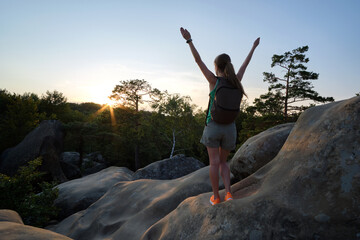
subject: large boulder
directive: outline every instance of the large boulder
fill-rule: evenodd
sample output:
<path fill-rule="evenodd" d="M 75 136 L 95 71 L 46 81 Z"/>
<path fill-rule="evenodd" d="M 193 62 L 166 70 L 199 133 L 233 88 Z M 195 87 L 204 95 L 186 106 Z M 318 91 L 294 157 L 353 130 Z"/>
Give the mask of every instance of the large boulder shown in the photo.
<path fill-rule="evenodd" d="M 209 178 L 209 167 L 205 167 L 197 171 L 183 177 L 171 180 L 156 180 L 144 179 L 127 182 L 120 182 L 116 184 L 100 199 L 85 210 L 77 213 L 65 219 L 57 225 L 48 227 L 51 230 L 68 236 L 78 240 L 103 239 L 139 239 L 144 232 L 152 225 L 164 217 L 173 210 L 185 199 L 202 193 L 211 191 L 211 186 Z"/>
<path fill-rule="evenodd" d="M 311 108 L 305 111 L 299 118 L 282 149 L 272 161 L 250 176 L 232 186 L 234 200 L 210 207 L 208 203 L 209 193 L 186 199 L 172 212 L 150 227 L 141 239 L 336 239 L 358 240 L 360 235 L 360 96 L 351 99 Z"/>
<path fill-rule="evenodd" d="M 19 167 L 36 158 L 41 156 L 43 160 L 42 169 L 52 175 L 53 179 L 61 182 L 66 181 L 66 177 L 62 171 L 59 160 L 62 151 L 64 134 L 61 122 L 54 120 L 47 120 L 41 122 L 39 126 L 29 133 L 23 140 L 23 141 L 16 146 L 5 150 L 0 157 L 0 172 L 6 174 L 11 175 L 15 174 Z"/>
<path fill-rule="evenodd" d="M 69 181 L 61 184 L 56 187 L 59 189 L 59 196 L 55 201 L 55 205 L 61 209 L 59 215 L 59 219 L 63 219 L 77 212 L 88 208 L 91 204 L 95 202 L 100 198 L 116 183 L 123 181 L 128 181 L 132 180 L 132 176 L 133 172 L 126 168 L 122 167 L 110 167 L 97 173 L 89 175 L 85 177 Z"/>
<path fill-rule="evenodd" d="M 63 152 L 61 155 L 60 161 L 61 167 L 66 177 L 70 180 L 78 178 L 80 178 L 82 175 L 81 171 L 79 167 L 80 163 L 80 154 L 77 152 Z"/>
<path fill-rule="evenodd" d="M 50 240 L 48 239 L 55 240 L 71 240 L 71 238 L 69 238 L 60 234 L 47 230 L 39 228 L 21 224 L 12 222 L 0 222 L 0 238 L 6 240 Z"/>
<path fill-rule="evenodd" d="M 79 166 L 80 162 L 80 154 L 77 152 L 63 152 L 61 155 L 61 162 L 63 162 L 67 164 L 76 165 L 74 166 Z"/>
<path fill-rule="evenodd" d="M 134 175 L 134 179 L 153 179 L 168 180 L 178 178 L 184 176 L 201 168 L 205 166 L 205 164 L 194 158 L 190 157 L 186 157 L 183 155 L 176 155 L 174 157 L 155 162 L 150 164 L 143 168 L 137 170 Z"/>
<path fill-rule="evenodd" d="M 89 161 L 100 163 L 107 164 L 106 160 L 105 160 L 102 155 L 98 150 L 97 152 L 93 152 L 93 153 L 86 154 L 85 158 L 91 160 Z"/>
<path fill-rule="evenodd" d="M 5 209 L 1 209 L 0 212 L 0 222 L 4 222 L 4 221 L 8 222 L 12 222 L 16 223 L 23 224 L 23 223 L 22 219 L 18 213 L 12 210 Z"/>
<path fill-rule="evenodd" d="M 98 162 L 88 158 L 84 158 L 83 161 L 83 168 L 84 170 L 83 175 L 86 175 L 84 176 L 98 172 L 107 167 L 107 164 L 103 162 Z"/>
<path fill-rule="evenodd" d="M 59 240 L 71 240 L 68 237 L 43 229 L 30 226 L 24 225 L 22 220 L 18 213 L 14 211 L 10 210 L 2 209 L 0 212 L 0 239 L 13 240 L 46 240 L 50 239 Z"/>
<path fill-rule="evenodd" d="M 240 147 L 230 162 L 230 168 L 236 179 L 240 180 L 245 178 L 255 172 L 263 166 L 272 160 L 278 153 L 284 144 L 295 123 L 286 123 L 273 127 L 250 138 Z"/>
<path fill-rule="evenodd" d="M 71 180 L 76 179 L 82 177 L 82 174 L 80 168 L 77 166 L 67 162 L 60 161 L 60 164 L 63 172 L 68 180 Z"/>
<path fill-rule="evenodd" d="M 80 153 L 76 152 L 63 152 L 61 155 L 61 159 L 60 161 L 63 171 L 68 179 L 73 179 L 77 178 L 98 172 L 108 167 L 106 160 L 103 157 L 100 152 L 96 152 L 90 153 L 85 155 L 81 164 L 81 171 L 79 166 L 80 164 Z"/>

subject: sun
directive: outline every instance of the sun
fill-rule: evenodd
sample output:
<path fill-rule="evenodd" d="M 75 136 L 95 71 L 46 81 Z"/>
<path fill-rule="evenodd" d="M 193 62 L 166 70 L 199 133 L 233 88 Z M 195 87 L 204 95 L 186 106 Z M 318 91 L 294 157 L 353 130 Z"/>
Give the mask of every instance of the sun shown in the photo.
<path fill-rule="evenodd" d="M 111 99 L 105 95 L 101 95 L 103 96 L 99 96 L 93 97 L 93 102 L 100 104 L 100 105 L 109 106 L 113 108 L 116 107 L 117 103 L 116 101 Z"/>
<path fill-rule="evenodd" d="M 114 108 L 116 106 L 117 102 L 107 97 L 104 101 L 103 105 L 104 104 L 105 104 L 111 107 L 112 108 Z"/>
<path fill-rule="evenodd" d="M 109 97 L 112 92 L 111 88 L 106 85 L 102 84 L 98 84 L 100 85 L 95 85 L 88 88 L 88 95 L 91 96 L 91 101 L 95 103 L 97 103 L 101 105 L 104 105 L 112 107 L 116 107 L 116 101 L 113 100 L 109 98 Z"/>

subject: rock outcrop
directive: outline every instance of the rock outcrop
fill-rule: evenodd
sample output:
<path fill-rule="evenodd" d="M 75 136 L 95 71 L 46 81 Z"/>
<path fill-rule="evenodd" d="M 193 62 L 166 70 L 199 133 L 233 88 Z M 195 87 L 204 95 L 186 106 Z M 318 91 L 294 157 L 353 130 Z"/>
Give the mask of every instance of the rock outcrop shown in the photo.
<path fill-rule="evenodd" d="M 284 144 L 295 123 L 286 123 L 273 127 L 250 138 L 239 148 L 234 156 L 230 162 L 230 168 L 236 179 L 240 180 L 245 178 L 252 174 L 272 160 L 278 153 Z"/>
<path fill-rule="evenodd" d="M 20 215 L 16 212 L 12 210 L 2 209 L 0 211 L 0 222 L 11 222 L 15 223 L 24 224 Z"/>
<path fill-rule="evenodd" d="M 351 99 L 311 108 L 305 111 L 299 118 L 282 149 L 272 161 L 250 176 L 232 186 L 234 200 L 209 207 L 208 200 L 210 193 L 202 194 L 196 197 L 186 199 L 172 212 L 150 227 L 141 239 L 340 239 L 347 239 L 358 240 L 360 235 L 360 96 Z"/>
<path fill-rule="evenodd" d="M 61 155 L 61 162 L 68 164 L 74 165 L 78 167 L 79 167 L 80 163 L 80 154 L 77 152 L 63 152 Z"/>
<path fill-rule="evenodd" d="M 63 152 L 61 155 L 60 161 L 61 167 L 67 179 L 71 180 L 82 177 L 82 175 L 81 171 L 79 167 L 80 159 L 80 154 L 77 152 Z"/>
<path fill-rule="evenodd" d="M 47 240 L 51 239 L 58 240 L 71 240 L 67 237 L 47 230 L 26 225 L 24 225 L 20 216 L 15 212 L 11 210 L 0 210 L 0 239 L 13 240 L 17 239 L 26 240 Z"/>
<path fill-rule="evenodd" d="M 152 163 L 143 168 L 137 170 L 134 175 L 134 179 L 153 179 L 166 180 L 175 179 L 184 176 L 193 172 L 205 166 L 205 164 L 194 158 L 190 157 L 186 157 L 183 155 L 177 155 L 172 158 L 166 159 Z"/>
<path fill-rule="evenodd" d="M 80 162 L 80 154 L 77 152 L 63 152 L 61 155 L 61 159 L 60 161 L 63 171 L 68 179 L 74 179 L 101 171 L 103 169 L 107 168 L 107 163 L 100 153 L 101 152 L 97 152 L 86 154 L 83 158 L 81 165 Z M 82 169 L 83 173 L 80 171 L 80 164 Z"/>
<path fill-rule="evenodd" d="M 78 240 L 107 239 L 246 239 L 254 240 L 267 239 L 310 239 L 359 240 L 360 234 L 360 96 L 351 99 L 311 108 L 305 111 L 294 126 L 281 149 L 271 161 L 249 176 L 232 186 L 234 200 L 211 206 L 209 202 L 211 187 L 208 174 L 209 168 L 205 167 L 185 176 L 170 180 L 141 179 L 133 181 L 122 181 L 115 184 L 99 199 L 87 208 L 68 217 L 58 224 L 48 227 L 48 229 Z M 32 239 L 32 230 L 24 230 L 23 224 L 6 221 L 1 222 L 1 211 L 0 214 L 0 236 L 13 236 L 7 234 L 29 234 L 22 239 Z M 47 239 L 68 239 L 58 235 Z M 16 220 L 16 215 L 6 218 Z M 45 234 L 56 234 L 48 231 Z M 224 198 L 224 190 L 220 196 Z M 43 239 L 40 235 L 35 239 Z"/>
<path fill-rule="evenodd" d="M 120 182 L 116 184 L 100 199 L 85 210 L 72 215 L 61 222 L 57 225 L 47 227 L 51 230 L 68 236 L 78 240 L 87 239 L 139 239 L 144 232 L 152 225 L 164 217 L 173 210 L 185 199 L 202 193 L 211 191 L 211 187 L 209 179 L 209 168 L 205 167 L 197 171 L 183 177 L 171 180 L 154 180 L 144 179 L 127 182 Z"/>
<path fill-rule="evenodd" d="M 55 205 L 61 209 L 59 215 L 59 219 L 63 219 L 77 212 L 85 209 L 102 197 L 114 184 L 123 181 L 128 181 L 132 180 L 132 176 L 133 172 L 126 168 L 122 167 L 110 167 L 99 172 L 89 175 L 85 177 L 69 181 L 61 184 L 56 187 L 59 189 L 59 196 L 55 201 Z"/>
<path fill-rule="evenodd" d="M 100 171 L 101 170 L 106 168 L 107 167 L 107 163 L 105 161 L 102 157 L 101 154 L 96 152 L 96 153 L 87 154 L 83 160 L 83 163 L 84 175 L 87 175 L 95 173 Z"/>
<path fill-rule="evenodd" d="M 61 168 L 59 160 L 62 151 L 64 134 L 61 122 L 54 120 L 47 120 L 41 122 L 39 126 L 29 133 L 23 140 L 23 141 L 13 148 L 6 149 L 0 156 L 0 172 L 6 174 L 11 175 L 15 174 L 19 167 L 36 158 L 41 156 L 43 160 L 42 170 L 51 174 L 54 180 L 62 182 L 66 181 L 66 178 Z"/>
<path fill-rule="evenodd" d="M 79 167 L 67 162 L 60 161 L 60 164 L 63 172 L 68 180 L 72 180 L 74 179 L 81 178 L 82 176 L 81 172 Z"/>

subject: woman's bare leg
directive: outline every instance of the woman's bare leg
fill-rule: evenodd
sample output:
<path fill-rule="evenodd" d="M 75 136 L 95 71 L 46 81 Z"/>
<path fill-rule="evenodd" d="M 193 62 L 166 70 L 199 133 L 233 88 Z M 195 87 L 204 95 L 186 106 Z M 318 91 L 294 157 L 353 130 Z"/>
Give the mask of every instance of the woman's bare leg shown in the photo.
<path fill-rule="evenodd" d="M 220 173 L 222 177 L 223 181 L 226 191 L 231 193 L 230 184 L 230 171 L 229 167 L 227 163 L 227 158 L 230 152 L 230 151 L 223 149 L 220 146 L 219 150 L 220 154 Z"/>
<path fill-rule="evenodd" d="M 210 165 L 209 173 L 213 191 L 214 195 L 214 199 L 220 198 L 219 191 L 219 169 L 220 161 L 219 148 L 213 148 L 207 147 L 209 157 Z"/>

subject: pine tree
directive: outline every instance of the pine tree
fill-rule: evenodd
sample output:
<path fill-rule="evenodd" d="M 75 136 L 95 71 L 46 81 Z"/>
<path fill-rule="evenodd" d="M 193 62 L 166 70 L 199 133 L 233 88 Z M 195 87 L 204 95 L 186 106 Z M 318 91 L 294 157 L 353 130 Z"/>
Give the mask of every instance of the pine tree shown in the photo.
<path fill-rule="evenodd" d="M 289 113 L 298 112 L 310 106 L 297 106 L 291 105 L 299 102 L 309 100 L 319 103 L 331 102 L 335 100 L 331 97 L 322 97 L 315 91 L 311 81 L 318 79 L 319 74 L 313 72 L 307 71 L 305 64 L 309 62 L 309 58 L 304 55 L 309 50 L 308 46 L 304 46 L 287 52 L 282 55 L 273 55 L 271 67 L 277 66 L 284 69 L 285 73 L 283 77 L 277 77 L 274 73 L 264 72 L 264 82 L 268 82 L 270 85 L 268 89 L 268 93 L 260 96 L 260 98 L 255 99 L 254 103 L 258 111 L 262 114 L 266 114 L 270 113 L 275 114 L 279 114 L 279 109 L 283 109 L 282 112 L 286 121 Z"/>

